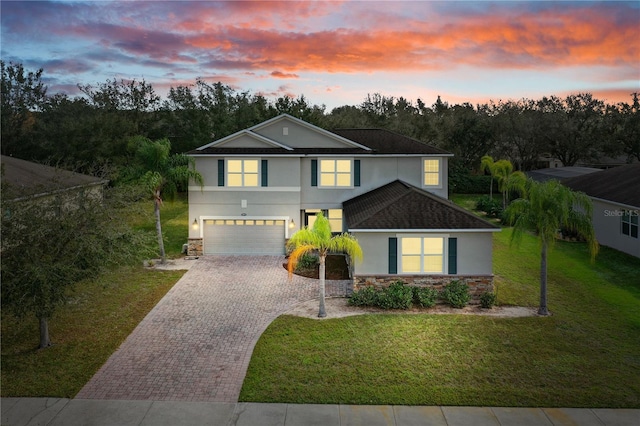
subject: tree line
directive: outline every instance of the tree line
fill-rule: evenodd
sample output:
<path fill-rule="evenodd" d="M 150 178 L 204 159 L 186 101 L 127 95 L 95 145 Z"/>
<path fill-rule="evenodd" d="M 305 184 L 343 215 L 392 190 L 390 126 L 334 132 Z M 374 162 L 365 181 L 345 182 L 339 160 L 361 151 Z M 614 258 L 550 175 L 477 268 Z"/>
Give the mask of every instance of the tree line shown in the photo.
<path fill-rule="evenodd" d="M 154 140 L 168 138 L 173 153 L 183 153 L 281 114 L 286 113 L 326 129 L 345 128 L 385 128 L 445 149 L 455 154 L 451 171 L 480 171 L 481 158 L 485 155 L 509 160 L 519 171 L 535 169 L 541 156 L 555 157 L 567 166 L 600 158 L 624 156 L 627 161 L 640 161 L 640 103 L 638 92 L 630 93 L 628 102 L 607 103 L 588 93 L 572 94 L 566 97 L 546 96 L 540 99 L 502 100 L 475 105 L 468 103 L 451 105 L 439 97 L 430 107 L 421 98 L 416 101 L 375 93 L 367 95 L 362 104 L 341 106 L 328 111 L 325 106 L 312 104 L 302 95 L 297 98 L 283 96 L 273 101 L 260 94 L 236 90 L 220 82 L 210 83 L 198 77 L 193 84 L 172 87 L 163 100 L 146 81 L 108 80 L 104 83 L 77 85 L 82 95 L 72 96 L 61 93 L 49 94 L 43 79 L 43 70 L 29 71 L 22 64 L 1 62 L 1 120 L 2 154 L 35 161 L 57 164 L 92 174 L 105 173 L 117 181 L 119 171 L 127 167 L 137 147 L 130 145 L 135 135 Z"/>

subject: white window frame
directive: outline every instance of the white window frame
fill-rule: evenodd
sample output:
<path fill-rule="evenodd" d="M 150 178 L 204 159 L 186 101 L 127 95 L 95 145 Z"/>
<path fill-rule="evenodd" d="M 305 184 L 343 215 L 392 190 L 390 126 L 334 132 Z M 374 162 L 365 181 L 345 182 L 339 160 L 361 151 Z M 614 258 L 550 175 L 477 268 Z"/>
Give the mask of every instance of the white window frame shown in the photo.
<path fill-rule="evenodd" d="M 400 235 L 397 235 L 398 243 L 397 269 L 401 275 L 424 275 L 428 274 L 439 275 L 448 275 L 448 245 L 449 235 L 439 234 L 404 234 Z M 425 255 L 424 250 L 424 238 L 437 238 L 442 240 L 442 262 L 441 264 L 442 268 L 440 272 L 433 272 L 431 271 L 425 272 L 424 263 L 424 258 L 432 255 Z M 404 254 L 402 249 L 403 245 L 403 240 L 410 238 L 414 239 L 418 237 L 421 241 L 420 266 L 420 272 L 404 272 Z M 412 256 L 410 254 L 405 256 Z"/>
<path fill-rule="evenodd" d="M 303 212 L 304 215 L 309 215 L 309 222 L 307 226 L 312 227 L 315 220 L 316 213 L 322 212 L 324 216 L 328 219 L 330 224 L 332 233 L 342 233 L 344 224 L 344 214 L 342 208 L 329 208 L 327 209 L 305 209 Z M 340 211 L 340 217 L 330 217 L 330 211 Z M 341 226 L 334 226 L 338 220 L 340 225 Z M 311 217 L 315 217 L 312 220 Z"/>
<path fill-rule="evenodd" d="M 257 188 L 261 186 L 261 159 L 257 158 L 226 158 L 225 161 L 225 186 L 232 188 Z M 257 173 L 249 173 L 245 172 L 245 162 L 249 161 L 255 161 L 257 164 Z M 241 161 L 241 172 L 230 172 L 229 161 Z M 230 185 L 230 175 L 240 176 L 242 181 L 242 185 Z M 246 185 L 245 181 L 245 177 L 250 174 L 256 176 L 256 185 Z"/>
<path fill-rule="evenodd" d="M 318 177 L 318 188 L 331 189 L 345 189 L 354 188 L 354 158 L 318 158 L 318 171 L 317 169 Z M 349 186 L 338 186 L 337 181 L 338 175 L 343 175 L 347 173 L 341 173 L 337 171 L 337 161 L 348 161 L 350 166 L 349 177 Z M 332 185 L 324 185 L 322 181 L 323 172 L 322 169 L 322 164 L 327 161 L 331 161 L 334 162 L 334 172 L 324 172 L 324 174 L 333 174 L 336 184 Z"/>
<path fill-rule="evenodd" d="M 640 214 L 638 210 L 625 210 L 621 218 L 620 230 L 621 234 L 633 238 L 638 239 L 640 235 L 640 220 L 639 216 Z M 625 224 L 628 228 L 628 232 L 624 232 L 624 228 Z M 636 236 L 632 236 L 634 227 L 635 229 Z M 634 217 L 635 219 L 635 224 L 634 221 Z"/>
<path fill-rule="evenodd" d="M 421 167 L 422 171 L 421 178 L 422 188 L 443 188 L 443 173 L 442 168 L 443 162 L 441 157 L 422 157 L 421 162 Z M 426 161 L 437 161 L 438 167 L 438 173 L 437 171 L 438 179 L 438 185 L 429 185 L 425 184 L 425 180 L 427 173 L 432 174 L 436 174 L 433 172 L 427 171 L 425 165 L 426 167 Z"/>

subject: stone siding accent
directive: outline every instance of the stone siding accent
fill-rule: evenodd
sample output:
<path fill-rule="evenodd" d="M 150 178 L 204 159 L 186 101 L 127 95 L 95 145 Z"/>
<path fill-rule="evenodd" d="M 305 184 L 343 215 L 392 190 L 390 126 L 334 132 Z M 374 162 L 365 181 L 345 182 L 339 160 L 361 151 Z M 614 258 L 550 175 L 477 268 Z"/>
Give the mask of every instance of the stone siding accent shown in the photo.
<path fill-rule="evenodd" d="M 202 256 L 203 254 L 203 239 L 201 238 L 188 238 L 187 256 Z"/>
<path fill-rule="evenodd" d="M 493 285 L 494 275 L 391 275 L 361 276 L 355 275 L 353 283 L 353 292 L 365 287 L 372 286 L 377 289 L 385 288 L 397 281 L 401 281 L 408 285 L 412 286 L 425 287 L 429 286 L 434 288 L 439 291 L 446 285 L 452 281 L 458 280 L 466 282 L 469 287 L 470 293 L 472 297 L 470 304 L 479 304 L 480 295 L 486 292 L 494 292 L 494 287 Z"/>

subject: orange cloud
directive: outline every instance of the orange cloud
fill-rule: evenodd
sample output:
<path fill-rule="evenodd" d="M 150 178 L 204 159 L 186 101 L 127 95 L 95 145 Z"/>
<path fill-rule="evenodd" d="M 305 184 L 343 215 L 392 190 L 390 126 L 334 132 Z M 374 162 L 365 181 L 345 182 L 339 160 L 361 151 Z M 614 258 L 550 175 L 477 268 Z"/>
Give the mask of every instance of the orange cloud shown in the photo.
<path fill-rule="evenodd" d="M 573 8 L 568 11 L 549 10 L 533 13 L 483 15 L 466 18 L 451 25 L 426 24 L 420 31 L 415 24 L 404 30 L 379 28 L 374 30 L 341 29 L 306 32 L 285 32 L 262 25 L 250 28 L 234 25 L 220 26 L 211 31 L 185 36 L 185 42 L 194 48 L 209 52 L 212 64 L 228 68 L 245 67 L 253 69 L 278 68 L 291 72 L 309 71 L 348 72 L 443 69 L 461 64 L 491 68 L 535 69 L 562 66 L 591 65 L 607 65 L 611 66 L 637 64 L 640 60 L 640 51 L 636 40 L 640 40 L 640 28 L 635 21 L 620 22 L 599 10 Z"/>

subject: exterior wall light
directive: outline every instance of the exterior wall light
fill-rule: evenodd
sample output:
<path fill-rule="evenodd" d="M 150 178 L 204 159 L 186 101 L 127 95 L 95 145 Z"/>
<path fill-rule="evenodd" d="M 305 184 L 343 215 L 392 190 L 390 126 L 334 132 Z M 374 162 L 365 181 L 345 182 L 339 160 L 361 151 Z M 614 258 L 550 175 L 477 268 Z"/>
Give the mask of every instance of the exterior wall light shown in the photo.
<path fill-rule="evenodd" d="M 194 220 L 192 224 L 192 229 L 194 230 L 198 230 L 199 228 L 199 226 L 197 218 L 195 219 Z"/>
<path fill-rule="evenodd" d="M 295 228 L 295 224 L 293 219 L 292 218 L 289 224 L 289 228 L 291 229 Z"/>

